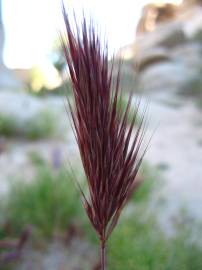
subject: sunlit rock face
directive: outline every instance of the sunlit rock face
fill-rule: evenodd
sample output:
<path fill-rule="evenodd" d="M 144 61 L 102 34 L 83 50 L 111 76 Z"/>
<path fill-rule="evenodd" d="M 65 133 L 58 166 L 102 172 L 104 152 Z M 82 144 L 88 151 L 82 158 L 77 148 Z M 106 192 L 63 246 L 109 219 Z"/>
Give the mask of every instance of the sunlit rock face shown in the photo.
<path fill-rule="evenodd" d="M 171 20 L 175 17 L 177 10 L 177 9 L 176 5 L 172 4 L 166 4 L 152 3 L 147 5 L 143 8 L 141 20 L 140 20 L 138 25 L 137 28 L 137 33 L 143 33 L 153 31 L 155 28 L 157 23 L 165 22 Z"/>
<path fill-rule="evenodd" d="M 140 34 L 148 32 L 154 31 L 156 27 L 160 24 L 168 22 L 175 20 L 179 20 L 179 21 L 188 19 L 188 20 L 192 17 L 193 9 L 199 8 L 202 7 L 202 0 L 175 0 L 171 1 L 167 0 L 158 1 L 153 0 L 155 1 L 149 1 L 152 2 L 146 5 L 145 5 L 142 11 L 142 15 L 138 25 L 137 28 L 137 34 Z"/>
<path fill-rule="evenodd" d="M 166 92 L 177 92 L 182 90 L 185 91 L 187 85 L 193 86 L 200 81 L 202 66 L 201 60 L 202 56 L 202 25 L 201 21 L 202 15 L 202 1 L 195 1 L 187 0 L 182 3 L 177 5 L 176 3 L 152 3 L 145 6 L 138 26 L 135 40 L 133 44 L 122 50 L 123 58 L 132 62 L 136 68 L 135 76 L 138 78 L 138 86 L 139 90 L 153 92 L 157 91 Z M 130 52 L 130 57 L 126 57 L 128 52 Z"/>
<path fill-rule="evenodd" d="M 23 87 L 22 83 L 20 82 L 10 70 L 5 67 L 3 60 L 3 55 L 4 41 L 5 37 L 3 24 L 2 15 L 2 1 L 0 0 L 0 90 L 15 90 L 22 89 Z"/>

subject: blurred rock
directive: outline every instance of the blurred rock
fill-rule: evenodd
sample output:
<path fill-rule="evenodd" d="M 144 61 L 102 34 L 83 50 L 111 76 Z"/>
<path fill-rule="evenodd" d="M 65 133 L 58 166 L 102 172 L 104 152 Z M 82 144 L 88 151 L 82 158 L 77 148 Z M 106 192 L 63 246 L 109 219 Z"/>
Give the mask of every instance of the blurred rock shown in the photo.
<path fill-rule="evenodd" d="M 183 3 L 183 5 L 190 5 L 197 4 L 201 5 L 202 4 L 202 0 L 184 0 Z"/>
<path fill-rule="evenodd" d="M 63 112 L 65 111 L 64 104 L 64 100 L 60 97 L 49 97 L 41 99 L 21 92 L 13 92 L 3 91 L 4 90 L 0 91 L 0 114 L 4 114 L 9 115 L 15 117 L 16 121 L 23 122 L 33 117 L 39 113 L 37 112 L 39 112 L 46 109 L 58 112 Z"/>
<path fill-rule="evenodd" d="M 181 23 L 176 22 L 160 25 L 155 29 L 155 31 L 147 33 L 146 34 L 137 36 L 135 43 L 135 53 L 138 54 L 142 54 L 146 50 L 157 47 L 173 48 L 188 41 L 183 31 L 183 28 Z"/>
<path fill-rule="evenodd" d="M 202 66 L 201 60 L 202 54 L 202 42 L 201 44 L 196 42 L 189 42 L 175 48 L 175 50 L 171 51 L 170 54 L 172 58 L 177 60 L 184 64 L 186 66 L 192 69 L 197 70 Z"/>
<path fill-rule="evenodd" d="M 200 0 L 185 0 L 181 3 L 183 4 L 176 3 L 178 2 L 172 4 L 170 3 L 161 3 L 159 2 L 147 4 L 143 9 L 141 18 L 137 27 L 137 34 L 140 34 L 149 32 L 153 31 L 160 25 L 175 21 L 182 22 L 187 22 L 191 28 L 201 27 L 201 23 L 200 16 L 197 16 L 197 14 L 201 15 L 200 14 L 202 6 L 202 1 Z"/>
<path fill-rule="evenodd" d="M 166 61 L 170 61 L 171 60 L 171 56 L 169 51 L 165 48 L 160 47 L 156 47 L 146 51 L 145 53 L 139 53 L 136 58 L 137 67 L 139 72 L 141 71 L 141 72 L 147 68 L 155 64 L 158 64 Z"/>
<path fill-rule="evenodd" d="M 177 21 L 181 21 L 183 25 L 183 30 L 185 34 L 188 38 L 190 38 L 194 37 L 197 33 L 198 32 L 202 30 L 201 16 L 202 14 L 202 6 L 191 6 L 183 11 L 179 16 Z"/>
<path fill-rule="evenodd" d="M 157 23 L 165 22 L 170 20 L 174 18 L 177 10 L 176 5 L 172 4 L 166 4 L 168 3 L 163 4 L 157 3 L 153 3 L 146 5 L 143 9 L 141 19 L 137 27 L 137 33 L 142 33 L 154 30 L 155 27 Z"/>
<path fill-rule="evenodd" d="M 12 71 L 7 68 L 3 65 L 0 65 L 0 90 L 20 90 L 24 88 L 23 84 L 18 79 Z"/>
<path fill-rule="evenodd" d="M 139 74 L 139 87 L 144 91 L 152 91 L 169 89 L 169 91 L 175 91 L 180 90 L 183 86 L 191 81 L 193 81 L 196 76 L 201 68 L 202 64 L 201 65 L 202 49 L 202 45 L 195 43 L 188 43 L 181 46 L 176 46 L 175 50 L 169 51 L 165 51 L 159 49 L 155 51 L 156 50 L 149 50 L 145 53 L 140 62 L 140 67 L 138 68 Z"/>
<path fill-rule="evenodd" d="M 202 67 L 201 61 L 202 53 L 202 8 L 201 1 L 184 1 L 183 4 L 177 6 L 164 4 L 165 5 L 154 4 L 148 5 L 144 8 L 142 17 L 137 30 L 137 36 L 135 42 L 131 46 L 131 51 L 133 50 L 132 60 L 136 63 L 138 74 L 139 89 L 143 91 L 170 91 L 175 92 L 182 89 L 186 89 L 185 85 L 195 85 L 194 81 L 197 79 L 198 84 L 198 75 L 201 71 Z M 130 52 L 129 48 L 126 49 Z"/>
<path fill-rule="evenodd" d="M 121 64 L 120 83 L 120 88 L 125 91 L 129 91 L 133 90 L 134 86 L 135 84 L 136 86 L 137 73 L 136 75 L 135 65 L 134 61 L 128 60 L 125 59 Z M 116 59 L 113 65 L 113 78 L 114 82 L 115 82 L 117 74 L 119 71 L 119 67 L 120 61 L 118 60 L 117 62 Z M 111 65 L 113 63 L 110 63 L 110 67 Z"/>
<path fill-rule="evenodd" d="M 182 63 L 175 61 L 169 61 L 171 62 L 166 62 L 158 64 L 151 66 L 142 72 L 139 77 L 139 89 L 143 91 L 148 91 L 152 92 L 157 91 L 171 91 L 176 92 L 184 83 L 189 81 L 194 75 L 194 72 Z"/>

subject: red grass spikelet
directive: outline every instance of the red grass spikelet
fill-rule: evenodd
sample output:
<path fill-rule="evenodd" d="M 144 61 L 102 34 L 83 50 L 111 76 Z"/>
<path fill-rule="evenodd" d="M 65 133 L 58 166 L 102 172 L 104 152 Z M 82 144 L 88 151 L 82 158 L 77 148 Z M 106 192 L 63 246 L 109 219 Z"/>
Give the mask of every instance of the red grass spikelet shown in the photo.
<path fill-rule="evenodd" d="M 102 243 L 104 245 L 117 223 L 122 209 L 137 186 L 139 184 L 137 180 L 137 174 L 145 152 L 140 150 L 145 134 L 145 123 L 144 119 L 145 111 L 140 119 L 137 124 L 137 118 L 139 105 L 135 106 L 132 122 L 128 125 L 129 110 L 131 109 L 132 95 L 130 96 L 125 110 L 120 106 L 118 106 L 118 100 L 121 96 L 119 84 L 120 77 L 118 72 L 115 82 L 112 78 L 113 67 L 109 66 L 107 46 L 102 46 L 101 42 L 92 22 L 88 25 L 84 16 L 81 27 L 76 23 L 76 33 L 74 33 L 67 14 L 63 6 L 63 12 L 68 43 L 63 40 L 62 42 L 72 84 L 72 89 L 74 100 L 74 107 L 69 103 L 74 130 L 79 149 L 82 162 L 87 180 L 89 191 L 88 198 L 81 189 L 84 206 L 88 216 Z M 136 127 L 134 135 L 134 127 Z"/>

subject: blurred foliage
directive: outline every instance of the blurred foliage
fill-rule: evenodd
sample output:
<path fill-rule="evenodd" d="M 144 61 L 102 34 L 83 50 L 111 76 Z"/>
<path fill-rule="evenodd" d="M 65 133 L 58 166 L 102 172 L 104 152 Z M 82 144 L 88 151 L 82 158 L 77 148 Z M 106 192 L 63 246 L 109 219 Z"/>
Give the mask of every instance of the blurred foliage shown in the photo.
<path fill-rule="evenodd" d="M 192 241 L 192 234 L 194 226 L 193 222 L 190 224 L 181 224 L 181 225 L 176 232 L 175 236 L 168 238 L 160 229 L 154 217 L 142 218 L 144 214 L 134 212 L 134 216 L 132 215 L 126 219 L 122 220 L 109 241 L 108 255 L 109 261 L 109 270 L 120 270 L 124 269 L 131 270 L 180 270 L 197 270 L 202 269 L 202 264 L 201 255 L 202 249 L 200 245 Z M 201 235 L 201 230 L 199 230 L 197 235 Z"/>
<path fill-rule="evenodd" d="M 45 110 L 43 110 L 36 115 L 30 119 L 29 119 L 25 125 L 25 129 L 24 130 L 27 138 L 35 140 L 38 139 L 43 138 L 47 138 L 55 135 L 56 133 L 56 115 L 54 115 L 51 111 Z"/>
<path fill-rule="evenodd" d="M 4 205 L 5 217 L 7 221 L 13 228 L 16 234 L 18 234 L 28 225 L 33 225 L 36 233 L 42 236 L 51 237 L 55 231 L 60 232 L 65 231 L 80 211 L 81 205 L 78 193 L 73 182 L 71 173 L 62 168 L 54 171 L 44 160 L 36 155 L 32 155 L 31 158 L 35 165 L 36 170 L 36 174 L 33 180 L 29 184 L 23 180 L 19 180 L 12 184 L 10 189 L 8 198 Z"/>
<path fill-rule="evenodd" d="M 18 129 L 17 126 L 18 126 L 16 120 L 13 116 L 4 114 L 1 114 L 0 117 L 0 134 L 6 136 L 6 137 L 10 137 L 14 135 L 15 134 L 16 136 L 17 130 Z"/>
<path fill-rule="evenodd" d="M 41 91 L 41 89 L 45 88 L 49 91 L 53 90 L 52 89 L 61 85 L 62 81 L 60 74 L 58 72 L 51 63 L 46 63 L 46 64 L 39 66 L 33 66 L 29 73 L 29 78 L 27 83 L 28 87 L 28 89 L 36 93 Z"/>
<path fill-rule="evenodd" d="M 141 167 L 140 170 L 139 175 L 142 181 L 142 182 L 138 188 L 135 192 L 131 199 L 135 204 L 140 203 L 145 203 L 149 200 L 150 200 L 152 195 L 155 188 L 159 188 L 160 187 L 159 174 L 157 170 L 156 170 L 148 164 L 149 163 L 144 162 Z"/>
<path fill-rule="evenodd" d="M 172 236 L 167 236 L 158 223 L 158 212 L 158 206 L 151 208 L 151 204 L 155 190 L 159 188 L 160 181 L 160 171 L 153 168 L 146 163 L 142 167 L 140 174 L 144 180 L 142 184 L 132 198 L 131 202 L 136 207 L 132 208 L 126 209 L 125 214 L 122 216 L 118 225 L 111 237 L 108 246 L 108 270 L 119 270 L 123 269 L 132 270 L 196 270 L 202 269 L 202 263 L 201 259 L 202 249 L 201 243 L 197 240 L 202 231 L 201 224 L 191 219 L 186 212 L 180 212 L 172 222 L 174 232 Z"/>
<path fill-rule="evenodd" d="M 172 236 L 167 236 L 158 222 L 158 213 L 150 207 L 151 202 L 154 198 L 150 195 L 155 195 L 154 190 L 159 187 L 159 181 L 160 177 L 159 173 L 146 163 L 142 165 L 141 175 L 143 175 L 144 182 L 133 196 L 132 201 L 134 204 L 134 208 L 126 209 L 123 214 L 117 227 L 109 240 L 108 251 L 108 266 L 109 270 L 122 270 L 120 269 L 135 270 L 197 270 L 202 269 L 202 260 L 201 262 L 202 246 L 198 237 L 202 232 L 202 228 L 200 223 L 198 223 L 185 212 L 180 212 L 173 221 L 173 232 Z"/>
<path fill-rule="evenodd" d="M 45 75 L 43 73 L 39 68 L 35 67 L 33 67 L 30 72 L 30 88 L 33 89 L 34 92 L 39 92 L 41 88 L 42 88 L 44 84 L 45 86 L 46 80 Z"/>
<path fill-rule="evenodd" d="M 14 137 L 18 136 L 23 137 L 34 140 L 42 138 L 48 138 L 56 135 L 57 128 L 56 115 L 52 111 L 46 110 L 42 110 L 23 123 L 19 123 L 19 122 L 14 115 L 4 114 L 0 114 L 0 135 L 2 135 L 8 137 Z"/>
<path fill-rule="evenodd" d="M 34 178 L 29 184 L 24 180 L 18 180 L 12 185 L 8 195 L 8 198 L 5 204 L 6 219 L 18 233 L 28 224 L 35 225 L 42 235 L 51 236 L 55 229 L 60 230 L 65 230 L 75 217 L 77 219 L 79 214 L 80 225 L 81 223 L 87 236 L 93 241 L 97 241 L 97 237 L 90 225 L 82 206 L 79 195 L 72 178 L 72 174 L 64 169 L 55 170 L 45 162 L 43 158 L 33 151 L 29 156 L 29 157 L 34 166 L 36 173 Z M 153 187 L 153 184 L 146 180 L 136 194 L 136 202 L 143 202 L 148 199 L 148 195 Z M 150 180 L 149 174 L 147 171 L 147 180 Z"/>
<path fill-rule="evenodd" d="M 70 82 L 66 79 L 63 78 L 63 74 L 65 69 L 66 63 L 66 62 L 63 51 L 61 45 L 60 39 L 56 39 L 56 41 L 54 42 L 52 50 L 50 54 L 50 59 L 49 63 L 44 64 L 44 66 L 36 66 L 32 67 L 28 84 L 27 91 L 29 93 L 37 96 L 56 95 L 63 95 L 67 93 L 67 87 L 69 90 L 70 84 Z"/>
<path fill-rule="evenodd" d="M 196 242 L 202 231 L 202 228 L 195 222 L 181 212 L 173 222 L 175 231 L 172 237 L 167 237 L 158 224 L 156 213 L 150 207 L 152 197 L 150 196 L 153 192 L 155 186 L 158 182 L 159 176 L 148 164 L 144 164 L 141 171 L 141 177 L 145 180 L 136 193 L 124 211 L 117 227 L 111 237 L 109 241 L 107 250 L 108 254 L 108 270 L 121 270 L 123 269 L 132 270 L 197 270 L 202 269 L 202 263 L 201 259 L 202 247 Z M 30 158 L 36 170 L 36 174 L 31 183 L 25 183 L 20 180 L 11 185 L 8 198 L 5 202 L 4 213 L 7 222 L 11 224 L 18 235 L 27 224 L 33 224 L 37 235 L 50 237 L 56 232 L 64 232 L 71 223 L 82 224 L 86 236 L 92 243 L 99 242 L 82 208 L 79 196 L 72 179 L 72 174 L 66 171 L 62 168 L 55 170 L 50 166 L 36 153 L 31 153 Z M 1 237 L 6 235 L 0 230 Z"/>
<path fill-rule="evenodd" d="M 157 215 L 154 211 L 159 209 L 153 209 L 150 207 L 153 193 L 155 191 L 155 187 L 159 186 L 159 173 L 147 164 L 143 164 L 140 175 L 144 180 L 142 184 L 135 193 L 130 202 L 123 212 L 118 225 L 114 231 L 110 239 L 107 247 L 108 267 L 109 270 L 121 270 L 123 269 L 132 270 L 197 270 L 202 269 L 202 263 L 201 259 L 202 249 L 201 244 L 196 241 L 202 232 L 202 227 L 183 213 L 180 212 L 173 224 L 175 233 L 171 236 L 167 237 L 158 223 Z M 90 225 L 84 222 L 84 227 L 88 238 L 94 243 L 98 244 L 98 240 Z"/>
<path fill-rule="evenodd" d="M 132 217 L 122 220 L 112 236 L 109 243 L 108 253 L 109 259 L 109 270 L 117 269 L 115 270 L 125 269 L 130 270 L 135 269 L 139 270 L 154 269 L 164 269 L 164 258 L 167 252 L 167 245 L 163 235 L 159 229 L 155 228 L 154 222 L 151 218 L 144 221 L 141 221 L 142 216 L 137 215 L 137 213 L 134 213 L 134 217 Z M 155 264 L 157 260 L 158 264 Z"/>

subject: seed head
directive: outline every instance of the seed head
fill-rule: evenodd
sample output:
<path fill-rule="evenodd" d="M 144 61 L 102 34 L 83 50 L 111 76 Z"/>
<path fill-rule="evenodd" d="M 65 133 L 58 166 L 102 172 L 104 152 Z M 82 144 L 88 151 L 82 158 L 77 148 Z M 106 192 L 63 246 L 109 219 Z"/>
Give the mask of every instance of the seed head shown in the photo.
<path fill-rule="evenodd" d="M 69 104 L 75 135 L 87 181 L 90 196 L 86 196 L 81 188 L 81 192 L 84 206 L 89 219 L 100 238 L 104 242 L 107 240 L 117 223 L 122 209 L 139 183 L 137 179 L 137 174 L 145 151 L 140 151 L 145 133 L 144 126 L 144 112 L 140 118 L 138 118 L 139 103 L 134 107 L 132 120 L 128 126 L 129 111 L 131 110 L 132 94 L 128 99 L 127 106 L 124 110 L 118 101 L 121 97 L 120 84 L 120 71 L 116 76 L 115 81 L 112 76 L 113 70 L 113 65 L 109 66 L 107 46 L 102 45 L 93 23 L 87 24 L 85 17 L 84 17 L 80 28 L 76 22 L 76 33 L 74 33 L 67 14 L 63 6 L 63 12 L 66 28 L 67 42 L 63 39 L 62 43 L 69 70 L 75 107 Z M 133 132 L 135 126 L 135 135 Z"/>

